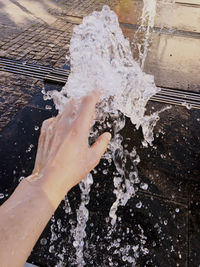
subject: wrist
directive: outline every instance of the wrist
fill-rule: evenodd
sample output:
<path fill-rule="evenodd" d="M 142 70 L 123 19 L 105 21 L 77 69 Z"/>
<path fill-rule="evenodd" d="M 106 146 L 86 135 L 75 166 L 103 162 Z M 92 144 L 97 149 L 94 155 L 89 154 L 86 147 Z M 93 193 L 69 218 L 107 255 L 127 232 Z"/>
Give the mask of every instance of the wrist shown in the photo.
<path fill-rule="evenodd" d="M 35 190 L 41 192 L 46 199 L 50 202 L 54 209 L 55 210 L 63 199 L 69 190 L 67 190 L 65 186 L 59 181 L 58 182 L 58 177 L 54 176 L 52 171 L 52 173 L 50 174 L 46 174 L 36 173 L 31 175 L 25 179 L 23 180 L 30 184 Z"/>

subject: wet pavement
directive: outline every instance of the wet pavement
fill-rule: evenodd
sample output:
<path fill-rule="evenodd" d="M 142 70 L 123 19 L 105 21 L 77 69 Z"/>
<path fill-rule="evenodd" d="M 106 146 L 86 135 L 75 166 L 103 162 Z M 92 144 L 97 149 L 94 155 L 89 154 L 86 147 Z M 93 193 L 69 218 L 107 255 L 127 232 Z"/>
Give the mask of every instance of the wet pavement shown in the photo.
<path fill-rule="evenodd" d="M 105 171 L 105 167 L 99 166 L 99 172 L 95 175 L 95 181 L 90 194 L 91 199 L 88 207 L 90 214 L 87 230 L 87 239 L 88 244 L 85 253 L 87 261 L 87 266 L 108 266 L 110 255 L 117 266 L 132 266 L 122 261 L 120 256 L 114 254 L 114 248 L 106 250 L 110 243 L 120 237 L 121 243 L 120 247 L 137 246 L 141 239 L 141 229 L 144 229 L 145 247 L 149 249 L 149 253 L 140 253 L 137 262 L 137 266 L 198 266 L 200 260 L 199 255 L 199 198 L 200 194 L 199 179 L 199 149 L 200 111 L 186 110 L 186 108 L 173 106 L 173 108 L 163 113 L 155 131 L 154 147 L 143 149 L 141 145 L 142 135 L 140 131 L 136 131 L 128 120 L 122 133 L 125 142 L 130 150 L 134 145 L 141 159 L 138 169 L 141 182 L 148 185 L 148 190 L 143 190 L 138 184 L 139 190 L 135 197 L 130 200 L 125 207 L 120 207 L 117 214 L 121 218 L 117 224 L 111 240 L 107 237 L 108 231 L 106 222 L 109 210 L 115 198 L 113 194 L 113 184 L 112 177 L 115 170 L 113 165 L 108 167 L 108 174 L 103 173 L 100 168 Z M 16 116 L 18 117 L 1 132 L 0 144 L 1 162 L 1 192 L 5 193 L 5 197 L 2 202 L 11 194 L 21 177 L 29 175 L 32 171 L 39 133 L 39 128 L 43 120 L 56 114 L 54 110 L 46 110 L 45 105 L 50 103 L 43 102 L 40 94 Z M 80 202 L 79 188 L 75 187 L 68 195 L 72 212 L 65 214 L 66 207 L 64 201 L 59 207 L 54 218 L 57 223 L 50 222 L 36 246 L 29 260 L 39 266 L 54 266 L 59 260 L 59 253 L 65 249 L 64 261 L 67 266 L 72 266 L 75 251 L 72 245 L 70 230 L 76 223 L 76 210 Z M 52 226 L 54 232 L 61 235 L 58 239 L 50 242 L 52 237 L 51 232 Z M 148 107 L 158 109 L 162 105 L 151 102 Z M 45 85 L 49 88 L 56 88 L 51 85 Z M 137 206 L 141 201 L 142 205 Z"/>
<path fill-rule="evenodd" d="M 122 259 L 123 249 L 120 255 L 115 254 L 115 247 L 108 249 L 110 242 L 118 238 L 122 241 L 120 246 L 126 248 L 129 244 L 129 254 L 136 257 L 136 262 L 136 266 L 188 266 L 195 267 L 200 265 L 200 218 L 199 214 L 200 192 L 200 170 L 199 166 L 200 152 L 200 111 L 177 106 L 173 106 L 170 110 L 161 113 L 161 117 L 155 129 L 155 137 L 154 146 L 145 149 L 141 147 L 142 132 L 136 131 L 128 119 L 122 134 L 129 150 L 135 145 L 142 162 L 138 165 L 139 176 L 143 183 L 148 184 L 148 189 L 144 190 L 138 185 L 139 190 L 136 196 L 129 201 L 126 207 L 120 207 L 118 213 L 120 219 L 117 223 L 112 239 L 108 238 L 107 219 L 109 210 L 114 200 L 112 175 L 115 170 L 113 164 L 109 168 L 108 174 L 98 171 L 90 196 L 91 200 L 88 206 L 90 216 L 87 229 L 87 245 L 85 252 L 86 266 L 109 266 L 109 257 L 113 256 L 114 266 L 133 266 Z M 62 68 L 66 62 L 65 55 L 69 53 L 69 43 L 74 26 L 81 23 L 82 17 L 95 10 L 101 9 L 104 4 L 108 4 L 117 12 L 124 34 L 131 39 L 136 32 L 142 9 L 142 1 L 123 0 L 119 1 L 71 1 L 26 1 L 0 1 L 1 10 L 0 15 L 0 56 L 48 66 Z M 19 182 L 20 178 L 30 174 L 33 167 L 40 127 L 43 120 L 56 114 L 52 102 L 44 102 L 41 92 L 42 88 L 61 90 L 61 85 L 45 83 L 34 78 L 1 71 L 0 86 L 0 193 L 5 194 L 0 200 L 1 204 L 7 199 Z M 155 76 L 156 85 L 161 86 L 199 92 L 200 76 L 200 3 L 196 0 L 186 1 L 182 0 L 175 4 L 173 10 L 160 3 L 152 37 L 152 45 L 145 64 L 145 70 Z M 79 188 L 75 187 L 69 194 L 72 212 L 67 214 L 63 211 L 66 207 L 63 201 L 51 221 L 47 226 L 31 255 L 28 261 L 41 266 L 55 266 L 61 257 L 59 253 L 65 249 L 64 261 L 66 266 L 73 266 L 75 254 L 70 231 L 76 224 L 76 210 L 80 202 L 80 195 Z M 148 109 L 161 109 L 164 105 L 150 101 Z M 138 260 L 136 256 L 137 245 L 143 239 L 142 248 Z M 61 236 L 52 242 L 51 229 Z M 50 104 L 52 109 L 46 108 Z M 141 202 L 143 206 L 137 204 Z"/>

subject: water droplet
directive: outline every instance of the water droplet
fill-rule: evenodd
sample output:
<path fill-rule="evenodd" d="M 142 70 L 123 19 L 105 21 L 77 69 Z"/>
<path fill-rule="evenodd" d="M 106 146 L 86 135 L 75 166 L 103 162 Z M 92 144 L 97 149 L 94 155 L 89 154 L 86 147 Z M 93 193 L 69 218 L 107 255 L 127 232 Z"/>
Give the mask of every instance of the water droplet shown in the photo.
<path fill-rule="evenodd" d="M 0 199 L 3 199 L 5 197 L 3 193 L 0 193 Z"/>
<path fill-rule="evenodd" d="M 17 180 L 20 182 L 24 179 L 26 178 L 23 176 L 22 176 Z"/>
<path fill-rule="evenodd" d="M 142 251 L 144 254 L 145 255 L 147 255 L 149 252 L 148 248 L 143 248 Z"/>
<path fill-rule="evenodd" d="M 141 183 L 140 186 L 141 189 L 146 190 L 148 189 L 148 184 L 144 183 Z"/>
<path fill-rule="evenodd" d="M 135 245 L 137 246 L 133 246 L 132 248 L 135 253 L 139 248 L 139 245 Z"/>
<path fill-rule="evenodd" d="M 188 110 L 192 109 L 193 106 L 190 104 L 186 102 L 184 102 L 183 101 L 182 106 L 185 106 Z"/>
<path fill-rule="evenodd" d="M 123 256 L 122 259 L 123 261 L 127 261 L 127 257 L 125 256 Z"/>
<path fill-rule="evenodd" d="M 52 244 L 49 248 L 49 252 L 52 253 L 56 252 L 55 251 L 55 249 L 53 245 Z"/>
<path fill-rule="evenodd" d="M 141 208 L 142 206 L 142 202 L 141 201 L 136 204 L 136 208 Z"/>
<path fill-rule="evenodd" d="M 103 170 L 103 174 L 106 175 L 108 174 L 108 170 Z"/>
<path fill-rule="evenodd" d="M 52 108 L 52 106 L 48 105 L 46 105 L 45 108 L 47 110 L 51 110 Z"/>
<path fill-rule="evenodd" d="M 46 245 L 47 243 L 47 239 L 46 238 L 42 238 L 40 241 L 41 246 L 42 245 Z"/>

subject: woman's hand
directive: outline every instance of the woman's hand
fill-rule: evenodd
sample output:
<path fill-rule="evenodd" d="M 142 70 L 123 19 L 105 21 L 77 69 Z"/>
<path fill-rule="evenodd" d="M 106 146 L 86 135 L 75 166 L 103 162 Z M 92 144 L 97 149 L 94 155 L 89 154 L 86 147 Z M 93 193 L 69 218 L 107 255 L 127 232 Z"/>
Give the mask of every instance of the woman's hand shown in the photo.
<path fill-rule="evenodd" d="M 65 195 L 70 189 L 81 181 L 99 162 L 107 147 L 109 141 L 111 137 L 110 133 L 103 133 L 98 139 L 90 148 L 88 144 L 88 138 L 89 132 L 94 116 L 96 103 L 98 102 L 100 95 L 100 91 L 94 92 L 78 101 L 73 99 L 67 104 L 63 113 L 54 118 L 44 121 L 41 130 L 41 134 L 39 140 L 38 148 L 34 170 L 32 175 L 28 179 L 28 180 L 37 184 L 42 188 L 53 202 L 53 204 L 57 205 L 59 200 L 63 199 Z"/>

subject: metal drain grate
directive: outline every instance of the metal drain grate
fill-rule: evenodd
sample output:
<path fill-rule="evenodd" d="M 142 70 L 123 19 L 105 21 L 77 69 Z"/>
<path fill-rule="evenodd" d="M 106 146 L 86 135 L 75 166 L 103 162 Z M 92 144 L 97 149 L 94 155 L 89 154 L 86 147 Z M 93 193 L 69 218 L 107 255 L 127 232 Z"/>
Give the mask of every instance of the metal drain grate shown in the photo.
<path fill-rule="evenodd" d="M 4 58 L 0 57 L 0 70 L 2 70 L 10 72 L 16 74 L 24 75 L 35 78 L 41 80 L 45 80 L 58 83 L 66 83 L 68 75 L 69 75 L 69 70 L 54 69 L 54 68 L 49 67 L 41 65 L 35 65 L 20 61 L 11 59 Z"/>
<path fill-rule="evenodd" d="M 41 80 L 52 82 L 56 83 L 65 84 L 68 78 L 70 71 L 68 70 L 56 69 L 49 67 L 41 65 L 35 65 L 20 61 L 11 59 L 4 58 L 0 57 L 0 70 L 2 70 L 17 74 L 24 75 L 35 78 Z M 188 107 L 186 108 L 191 108 L 200 109 L 200 93 L 191 92 L 174 89 L 166 88 L 160 88 L 161 90 L 160 92 L 151 98 L 151 100 L 168 104 L 181 105 Z"/>

